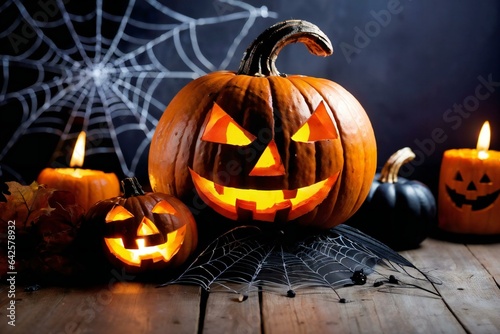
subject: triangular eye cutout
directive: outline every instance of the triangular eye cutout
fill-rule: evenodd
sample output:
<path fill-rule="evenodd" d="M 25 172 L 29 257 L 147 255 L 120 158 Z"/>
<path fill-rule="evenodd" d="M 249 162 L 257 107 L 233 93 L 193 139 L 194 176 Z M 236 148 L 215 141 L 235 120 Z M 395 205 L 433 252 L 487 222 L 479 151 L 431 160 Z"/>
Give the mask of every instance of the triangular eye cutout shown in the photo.
<path fill-rule="evenodd" d="M 134 217 L 134 215 L 127 210 L 122 206 L 120 205 L 116 205 L 108 212 L 105 218 L 105 222 L 108 223 L 115 221 L 121 221 L 130 218 Z"/>
<path fill-rule="evenodd" d="M 238 146 L 244 146 L 248 145 L 255 140 L 256 137 L 244 129 L 229 116 L 218 104 L 214 103 L 214 104 L 207 118 L 205 129 L 201 138 L 202 140 L 216 143 L 233 145 Z"/>
<path fill-rule="evenodd" d="M 176 211 L 172 205 L 166 201 L 164 199 L 156 204 L 155 205 L 152 210 L 152 213 L 161 214 L 172 214 L 172 215 L 176 213 Z"/>
<path fill-rule="evenodd" d="M 252 170 L 249 174 L 251 176 L 277 176 L 285 174 L 285 170 L 283 165 L 275 142 L 272 140 L 265 149 L 261 156 Z"/>
<path fill-rule="evenodd" d="M 482 183 L 489 183 L 487 184 L 491 183 L 491 181 L 489 177 L 485 174 L 484 174 L 480 180 L 479 182 Z"/>
<path fill-rule="evenodd" d="M 150 235 L 159 234 L 160 233 L 158 229 L 148 218 L 144 217 L 139 226 L 137 230 L 137 236 L 146 236 Z"/>
<path fill-rule="evenodd" d="M 338 131 L 333 119 L 331 118 L 326 109 L 325 105 L 323 101 L 321 101 L 314 112 L 311 116 L 299 129 L 291 138 L 293 140 L 297 142 L 312 142 L 316 141 L 323 140 L 337 139 L 339 136 Z"/>

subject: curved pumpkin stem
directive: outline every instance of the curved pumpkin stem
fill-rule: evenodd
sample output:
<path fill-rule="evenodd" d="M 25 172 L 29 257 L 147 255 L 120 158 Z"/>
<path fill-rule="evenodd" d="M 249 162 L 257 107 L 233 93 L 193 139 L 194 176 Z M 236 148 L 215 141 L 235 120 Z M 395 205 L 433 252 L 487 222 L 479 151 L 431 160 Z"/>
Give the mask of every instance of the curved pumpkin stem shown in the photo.
<path fill-rule="evenodd" d="M 284 46 L 292 43 L 301 42 L 305 44 L 310 53 L 319 56 L 330 56 L 333 52 L 333 48 L 331 43 L 327 36 L 315 25 L 309 22 L 301 20 L 287 20 L 278 23 L 270 27 L 257 37 L 252 44 L 248 47 L 242 60 L 237 73 L 255 76 L 287 76 L 283 74 L 280 74 L 275 65 L 275 62 L 279 53 Z"/>
<path fill-rule="evenodd" d="M 402 165 L 414 159 L 415 155 L 413 151 L 408 147 L 406 147 L 399 150 L 392 155 L 390 157 L 384 165 L 379 177 L 378 180 L 383 183 L 396 183 L 397 181 L 399 171 Z"/>
<path fill-rule="evenodd" d="M 123 197 L 127 198 L 135 196 L 145 195 L 145 193 L 136 177 L 129 177 L 131 178 L 126 178 L 121 181 L 121 187 L 124 194 Z"/>

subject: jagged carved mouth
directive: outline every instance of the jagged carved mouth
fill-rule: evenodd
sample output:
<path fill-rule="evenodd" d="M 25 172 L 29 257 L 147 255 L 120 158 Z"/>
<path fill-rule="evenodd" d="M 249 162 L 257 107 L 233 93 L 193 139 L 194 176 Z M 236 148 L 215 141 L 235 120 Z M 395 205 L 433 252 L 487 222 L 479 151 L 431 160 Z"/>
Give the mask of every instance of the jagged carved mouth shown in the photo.
<path fill-rule="evenodd" d="M 308 186 L 290 190 L 268 190 L 242 189 L 220 185 L 203 177 L 191 169 L 189 169 L 193 182 L 198 193 L 202 200 L 218 213 L 230 219 L 237 220 L 243 216 L 256 220 L 272 222 L 276 220 L 277 214 L 286 221 L 295 219 L 311 211 L 323 201 L 328 195 L 331 189 L 337 180 L 340 172 L 337 172 L 328 178 Z"/>
<path fill-rule="evenodd" d="M 462 208 L 463 205 L 470 205 L 472 211 L 476 211 L 485 209 L 493 204 L 497 199 L 500 193 L 500 189 L 490 194 L 482 196 L 479 196 L 475 199 L 467 199 L 465 195 L 457 193 L 456 190 L 451 189 L 449 186 L 446 186 L 446 190 L 451 200 L 458 208 Z"/>

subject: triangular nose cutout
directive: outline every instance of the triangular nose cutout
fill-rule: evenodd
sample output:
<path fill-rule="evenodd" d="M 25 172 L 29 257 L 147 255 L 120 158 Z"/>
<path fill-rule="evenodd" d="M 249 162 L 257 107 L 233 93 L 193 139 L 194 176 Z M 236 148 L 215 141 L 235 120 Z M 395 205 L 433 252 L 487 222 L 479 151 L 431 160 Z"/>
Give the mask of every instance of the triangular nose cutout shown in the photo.
<path fill-rule="evenodd" d="M 277 176 L 285 174 L 285 170 L 283 165 L 275 142 L 271 140 L 252 170 L 249 175 L 252 176 Z"/>
<path fill-rule="evenodd" d="M 156 226 L 155 226 L 153 222 L 146 217 L 144 217 L 139 226 L 137 232 L 137 236 L 146 236 L 160 233 Z"/>
<path fill-rule="evenodd" d="M 471 191 L 476 191 L 477 189 L 473 182 L 471 181 L 468 185 L 466 189 L 466 190 Z"/>

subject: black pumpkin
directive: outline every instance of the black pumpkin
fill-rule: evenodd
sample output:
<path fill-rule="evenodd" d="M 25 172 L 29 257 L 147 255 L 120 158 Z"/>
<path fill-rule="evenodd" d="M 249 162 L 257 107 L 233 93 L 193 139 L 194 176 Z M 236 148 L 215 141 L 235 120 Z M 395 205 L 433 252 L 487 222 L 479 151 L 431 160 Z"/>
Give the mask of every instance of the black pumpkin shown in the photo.
<path fill-rule="evenodd" d="M 405 163 L 412 160 L 415 156 L 411 149 L 407 147 L 396 152 L 388 159 L 381 172 L 376 174 L 369 193 L 362 206 L 346 224 L 355 227 L 396 250 L 400 250 L 416 248 L 428 235 L 433 225 L 436 215 L 436 200 L 429 188 L 424 184 L 415 180 L 409 180 L 398 176 L 399 169 Z"/>

